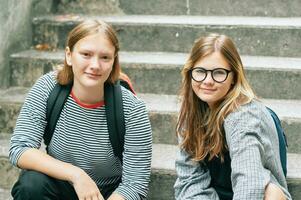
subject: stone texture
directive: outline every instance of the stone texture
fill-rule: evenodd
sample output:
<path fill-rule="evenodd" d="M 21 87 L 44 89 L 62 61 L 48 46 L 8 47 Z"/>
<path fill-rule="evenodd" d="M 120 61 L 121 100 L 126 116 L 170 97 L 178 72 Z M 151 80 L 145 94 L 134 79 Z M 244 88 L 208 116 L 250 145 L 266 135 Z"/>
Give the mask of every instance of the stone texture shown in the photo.
<path fill-rule="evenodd" d="M 0 2 L 0 24 L 1 22 L 0 36 L 1 40 L 0 41 L 0 88 L 4 88 L 9 86 L 9 82 L 8 78 L 9 70 L 8 64 L 9 56 L 12 52 L 17 51 L 23 50 L 27 48 L 31 45 L 31 12 L 30 14 L 31 8 L 31 4 L 33 0 L 28 0 L 20 1 L 16 0 L 6 1 L 5 0 Z"/>
<path fill-rule="evenodd" d="M 56 2 L 55 9 L 57 13 L 65 13 L 69 14 L 73 13 L 77 13 L 84 14 L 82 13 L 91 14 L 101 15 L 108 14 L 110 15 L 115 14 L 121 14 L 123 13 L 121 9 L 119 9 L 119 1 L 117 0 L 62 0 L 60 1 L 56 0 Z"/>
<path fill-rule="evenodd" d="M 200 36 L 213 32 L 225 34 L 231 37 L 236 43 L 241 54 L 251 55 L 274 56 L 301 57 L 301 48 L 299 44 L 301 36 L 301 18 L 260 18 L 226 17 L 174 16 L 175 17 L 159 16 L 127 16 L 119 17 L 117 16 L 113 17 L 98 17 L 113 25 L 118 33 L 121 45 L 121 49 L 125 51 L 159 51 L 182 52 L 188 52 L 193 44 L 194 40 Z M 35 18 L 33 27 L 34 37 L 34 44 L 46 43 L 55 48 L 63 48 L 65 43 L 67 33 L 77 24 L 89 16 L 52 16 L 54 17 Z"/>
<path fill-rule="evenodd" d="M 152 172 L 150 184 L 150 190 L 148 195 L 148 199 L 151 200 L 170 200 L 174 199 L 174 191 L 173 186 L 175 182 L 176 178 L 175 173 L 174 171 L 162 170 L 152 170 Z"/>
<path fill-rule="evenodd" d="M 0 186 L 1 188 L 10 189 L 13 185 L 15 181 L 16 181 L 20 170 L 15 167 L 14 168 L 8 160 L 8 159 L 4 157 L 0 157 L 0 175 L 1 179 Z"/>
<path fill-rule="evenodd" d="M 267 0 L 263 1 L 259 0 L 248 1 L 234 0 L 226 0 L 222 1 L 218 0 L 209 0 L 211 1 L 203 0 L 189 0 L 189 5 L 190 13 L 193 15 L 201 15 L 224 16 L 258 16 L 281 17 L 297 17 L 301 16 L 299 9 L 301 6 L 301 2 L 298 0 L 287 1 L 279 0 Z"/>
<path fill-rule="evenodd" d="M 0 200 L 12 200 L 12 198 L 10 194 L 10 190 L 8 189 L 6 189 L 0 188 Z"/>
<path fill-rule="evenodd" d="M 265 0 L 264 2 L 261 0 L 246 1 L 236 0 L 209 0 L 167 0 L 163 1 L 157 0 L 119 0 L 120 8 L 125 13 L 131 15 L 147 15 L 191 15 L 226 16 L 253 16 L 286 17 L 296 17 L 301 16 L 300 10 L 301 2 L 298 0 L 285 1 L 281 0 Z"/>
<path fill-rule="evenodd" d="M 166 1 L 158 0 L 129 0 L 131 1 L 125 0 L 119 0 L 120 6 L 119 4 L 121 11 L 122 9 L 125 14 L 134 15 L 147 15 L 186 15 L 188 12 L 187 4 L 187 0 L 164 0 Z"/>
<path fill-rule="evenodd" d="M 0 107 L 0 129 L 2 133 L 7 133 L 11 134 L 13 131 L 17 117 L 20 111 L 20 103 L 16 105 L 17 104 L 11 103 L 5 103 L 1 102 Z"/>

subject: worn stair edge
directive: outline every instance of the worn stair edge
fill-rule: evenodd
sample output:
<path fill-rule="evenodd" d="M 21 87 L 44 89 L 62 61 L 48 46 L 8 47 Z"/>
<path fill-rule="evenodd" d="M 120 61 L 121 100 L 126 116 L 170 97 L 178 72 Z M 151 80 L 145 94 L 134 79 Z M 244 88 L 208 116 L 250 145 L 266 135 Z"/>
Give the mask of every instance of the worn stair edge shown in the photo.
<path fill-rule="evenodd" d="M 41 22 L 55 24 L 62 26 L 63 23 L 68 24 L 72 23 L 76 24 L 84 20 L 89 19 L 100 19 L 104 20 L 109 23 L 116 24 L 145 24 L 145 25 L 149 24 L 160 25 L 158 24 L 173 25 L 208 25 L 212 26 L 216 25 L 227 26 L 247 26 L 258 27 L 256 26 L 265 27 L 279 27 L 286 28 L 297 27 L 301 27 L 301 17 L 255 17 L 233 16 L 190 16 L 178 15 L 174 16 L 162 15 L 135 15 L 109 16 L 73 15 L 47 15 L 45 16 L 40 16 L 33 19 L 34 24 Z"/>
<path fill-rule="evenodd" d="M 206 35 L 210 32 L 216 32 L 226 34 L 233 38 L 241 54 L 299 57 L 301 50 L 298 39 L 301 34 L 301 18 L 282 18 L 260 17 L 227 17 L 205 16 L 165 16 L 141 15 L 119 16 L 99 16 L 77 15 L 52 15 L 39 17 L 33 19 L 33 44 L 48 44 L 51 48 L 63 47 L 68 33 L 73 27 L 85 19 L 101 19 L 108 22 L 114 26 L 117 31 L 120 41 L 120 46 L 127 51 L 162 51 L 185 52 L 190 49 L 195 39 L 202 35 Z"/>

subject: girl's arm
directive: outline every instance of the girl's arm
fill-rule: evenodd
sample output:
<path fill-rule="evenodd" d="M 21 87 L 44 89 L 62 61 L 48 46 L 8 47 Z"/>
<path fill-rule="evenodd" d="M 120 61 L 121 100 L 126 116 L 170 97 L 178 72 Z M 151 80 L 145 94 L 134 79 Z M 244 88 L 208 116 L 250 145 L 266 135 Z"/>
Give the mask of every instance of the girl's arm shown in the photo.
<path fill-rule="evenodd" d="M 211 177 L 209 171 L 203 166 L 198 162 L 192 161 L 190 156 L 183 150 L 179 149 L 175 165 L 176 171 L 178 176 L 176 182 L 174 186 L 175 192 L 175 199 L 180 200 L 196 199 L 211 200 L 220 200 L 214 188 L 210 187 Z"/>
<path fill-rule="evenodd" d="M 90 198 L 96 198 L 100 199 L 103 198 L 97 186 L 93 180 L 81 169 L 71 164 L 58 160 L 39 150 L 34 148 L 30 148 L 23 152 L 18 161 L 18 167 L 25 169 L 37 171 L 45 174 L 56 179 L 63 180 L 70 182 L 73 186 L 76 192 L 79 199 Z"/>
<path fill-rule="evenodd" d="M 68 163 L 63 162 L 56 159 L 39 150 L 43 136 L 46 123 L 45 117 L 46 115 L 46 104 L 49 93 L 55 84 L 51 74 L 46 74 L 37 81 L 28 94 L 23 106 L 18 117 L 15 129 L 11 139 L 11 143 L 9 153 L 10 160 L 14 165 L 24 169 L 37 171 L 58 179 L 69 181 L 74 187 L 79 199 L 84 196 L 102 196 L 94 182 L 83 170 Z"/>
<path fill-rule="evenodd" d="M 272 183 L 269 183 L 265 189 L 265 191 L 264 200 L 286 200 L 286 198 L 284 192 L 276 185 Z"/>
<path fill-rule="evenodd" d="M 274 124 L 270 115 L 267 111 L 265 112 L 265 107 L 258 103 L 252 102 L 239 108 L 239 111 L 230 114 L 226 119 L 224 123 L 227 144 L 229 149 L 231 160 L 231 167 L 232 171 L 231 178 L 234 195 L 232 200 L 254 200 L 268 198 L 268 192 L 276 190 L 269 190 L 269 184 L 273 183 L 279 185 L 289 200 L 290 196 L 287 191 L 285 178 L 282 171 L 279 154 L 278 139 Z"/>
<path fill-rule="evenodd" d="M 147 195 L 150 178 L 152 149 L 152 136 L 150 123 L 146 109 L 146 108 L 143 102 L 135 97 L 134 96 L 133 102 L 130 106 L 126 105 L 123 107 L 127 107 L 128 111 L 125 111 L 125 117 L 126 129 L 124 145 L 123 160 L 122 181 L 117 188 L 109 198 L 111 200 L 118 200 L 122 197 L 128 200 L 139 200 L 145 198 Z"/>

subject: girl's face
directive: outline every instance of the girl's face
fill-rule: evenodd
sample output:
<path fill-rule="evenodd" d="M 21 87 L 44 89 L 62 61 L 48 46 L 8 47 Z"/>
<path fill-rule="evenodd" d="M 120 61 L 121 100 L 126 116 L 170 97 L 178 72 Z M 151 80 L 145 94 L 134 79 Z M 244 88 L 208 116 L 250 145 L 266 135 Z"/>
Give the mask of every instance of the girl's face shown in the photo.
<path fill-rule="evenodd" d="M 67 64 L 72 66 L 72 68 L 74 75 L 74 88 L 81 89 L 98 89 L 104 85 L 104 83 L 108 78 L 111 72 L 115 57 L 115 48 L 112 44 L 107 38 L 105 34 L 100 32 L 86 37 L 79 40 L 75 45 L 72 52 L 70 50 L 67 46 L 66 51 L 66 58 Z"/>
<path fill-rule="evenodd" d="M 196 62 L 193 68 L 199 68 L 194 70 L 194 76 L 200 79 L 203 77 L 207 77 L 201 81 L 196 81 L 192 78 L 191 82 L 193 91 L 200 99 L 208 104 L 211 109 L 219 100 L 224 98 L 230 89 L 233 82 L 233 72 L 228 73 L 222 69 L 231 70 L 230 66 L 219 52 L 215 52 L 203 58 L 202 58 Z M 204 70 L 213 70 L 218 68 L 222 68 L 213 72 Z M 223 77 L 228 77 L 224 80 L 223 82 Z M 207 76 L 204 75 L 207 73 Z M 212 79 L 214 78 L 217 80 Z M 213 78 L 212 77 L 213 74 Z"/>

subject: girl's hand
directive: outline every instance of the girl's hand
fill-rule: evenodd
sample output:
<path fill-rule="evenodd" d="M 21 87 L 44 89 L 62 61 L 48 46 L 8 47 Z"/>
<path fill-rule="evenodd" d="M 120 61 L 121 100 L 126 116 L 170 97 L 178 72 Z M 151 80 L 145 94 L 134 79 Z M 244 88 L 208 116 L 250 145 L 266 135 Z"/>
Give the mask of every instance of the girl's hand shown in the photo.
<path fill-rule="evenodd" d="M 95 183 L 86 172 L 79 168 L 78 169 L 74 176 L 73 176 L 71 181 L 74 188 L 79 199 L 80 200 L 104 200 L 104 199 Z"/>
<path fill-rule="evenodd" d="M 110 200 L 126 200 L 123 198 L 124 197 L 118 194 L 114 193 L 107 199 Z"/>
<path fill-rule="evenodd" d="M 272 183 L 269 183 L 266 187 L 265 191 L 265 195 L 264 200 L 286 200 L 286 198 L 284 192 L 276 185 Z"/>

